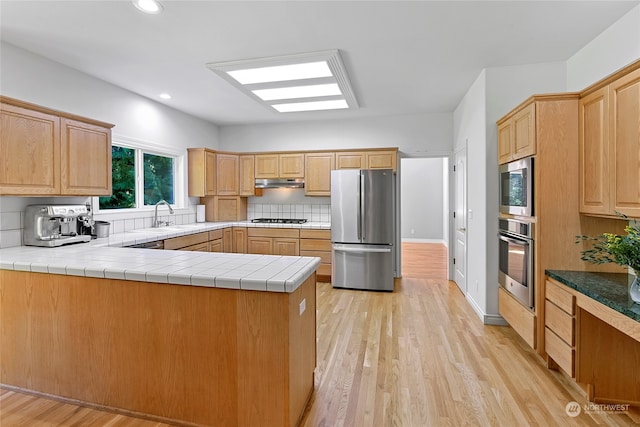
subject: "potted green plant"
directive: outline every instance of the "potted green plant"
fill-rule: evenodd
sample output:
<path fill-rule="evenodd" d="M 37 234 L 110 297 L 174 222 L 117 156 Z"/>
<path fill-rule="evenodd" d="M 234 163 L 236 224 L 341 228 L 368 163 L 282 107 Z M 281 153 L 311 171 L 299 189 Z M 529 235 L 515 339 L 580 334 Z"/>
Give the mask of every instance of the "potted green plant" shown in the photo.
<path fill-rule="evenodd" d="M 630 267 L 634 272 L 635 278 L 629 288 L 629 294 L 632 300 L 636 302 L 640 302 L 640 285 L 638 280 L 638 276 L 640 272 L 640 228 L 634 219 L 633 223 L 625 227 L 626 235 L 618 235 L 611 233 L 604 233 L 598 237 L 581 236 L 577 236 L 577 243 L 585 240 L 594 242 L 593 246 L 589 249 L 582 251 L 581 259 L 594 264 L 615 263 L 621 265 Z"/>

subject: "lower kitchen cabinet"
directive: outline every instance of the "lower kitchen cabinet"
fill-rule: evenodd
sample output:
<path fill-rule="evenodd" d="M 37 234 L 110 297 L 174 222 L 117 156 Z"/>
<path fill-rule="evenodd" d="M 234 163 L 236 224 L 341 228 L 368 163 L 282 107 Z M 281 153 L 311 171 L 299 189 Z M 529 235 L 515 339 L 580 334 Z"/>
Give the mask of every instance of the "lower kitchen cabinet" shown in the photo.
<path fill-rule="evenodd" d="M 296 229 L 260 228 L 247 228 L 247 253 L 256 254 L 277 255 L 300 256 L 299 242 L 300 230 Z"/>
<path fill-rule="evenodd" d="M 247 227 L 232 227 L 232 253 L 247 253 Z"/>
<path fill-rule="evenodd" d="M 164 240 L 164 250 L 201 250 L 208 251 L 209 233 L 207 232 L 202 232 L 200 233 L 192 234 Z M 206 247 L 206 249 L 202 248 Z"/>
<path fill-rule="evenodd" d="M 498 289 L 498 297 L 499 313 L 509 324 L 525 341 L 532 349 L 536 348 L 536 315 L 526 308 L 521 304 L 504 289 L 500 286 Z"/>
<path fill-rule="evenodd" d="M 545 350 L 547 354 L 547 363 L 549 367 L 558 366 L 573 378 L 575 374 L 575 297 L 570 293 L 564 290 L 562 286 L 553 280 L 547 279 L 546 284 L 545 315 Z"/>
<path fill-rule="evenodd" d="M 332 267 L 331 263 L 332 257 L 331 234 L 331 230 L 300 229 L 300 256 L 318 257 L 321 258 L 321 263 L 317 270 L 318 280 L 331 282 Z"/>

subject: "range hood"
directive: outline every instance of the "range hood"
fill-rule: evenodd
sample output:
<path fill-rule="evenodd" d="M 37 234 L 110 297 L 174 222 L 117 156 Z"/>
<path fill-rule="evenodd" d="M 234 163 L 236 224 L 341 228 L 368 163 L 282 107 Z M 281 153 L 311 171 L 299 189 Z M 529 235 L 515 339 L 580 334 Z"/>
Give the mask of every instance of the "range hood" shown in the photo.
<path fill-rule="evenodd" d="M 255 188 L 261 189 L 266 188 L 304 188 L 304 179 L 300 178 L 290 179 L 281 178 L 277 179 L 255 179 Z"/>

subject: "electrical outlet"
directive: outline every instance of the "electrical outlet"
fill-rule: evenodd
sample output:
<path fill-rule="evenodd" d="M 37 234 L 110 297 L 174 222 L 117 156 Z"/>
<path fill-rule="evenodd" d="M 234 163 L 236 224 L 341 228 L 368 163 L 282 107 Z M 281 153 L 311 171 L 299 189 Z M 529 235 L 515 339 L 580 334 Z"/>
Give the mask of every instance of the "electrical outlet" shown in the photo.
<path fill-rule="evenodd" d="M 302 315 L 306 309 L 306 299 L 304 299 L 300 302 L 299 307 L 299 315 L 302 316 Z"/>

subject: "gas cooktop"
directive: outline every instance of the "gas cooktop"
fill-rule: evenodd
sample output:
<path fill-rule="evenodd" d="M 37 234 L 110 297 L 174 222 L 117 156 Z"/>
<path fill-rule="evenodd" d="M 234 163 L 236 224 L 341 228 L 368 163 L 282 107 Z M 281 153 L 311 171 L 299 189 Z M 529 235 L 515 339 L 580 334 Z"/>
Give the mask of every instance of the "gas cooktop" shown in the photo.
<path fill-rule="evenodd" d="M 291 224 L 300 224 L 305 223 L 308 221 L 306 219 L 284 218 L 257 218 L 250 221 L 253 223 L 268 223 Z"/>

